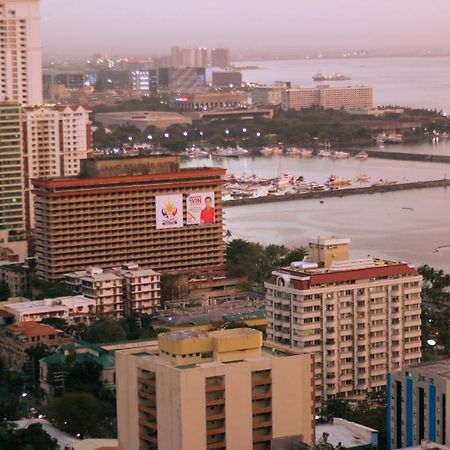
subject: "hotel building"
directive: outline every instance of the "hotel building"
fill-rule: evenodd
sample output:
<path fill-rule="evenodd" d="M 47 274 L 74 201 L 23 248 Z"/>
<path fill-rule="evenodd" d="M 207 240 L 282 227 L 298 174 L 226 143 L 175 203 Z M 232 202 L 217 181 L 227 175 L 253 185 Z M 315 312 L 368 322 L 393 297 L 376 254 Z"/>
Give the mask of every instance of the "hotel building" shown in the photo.
<path fill-rule="evenodd" d="M 373 91 L 372 87 L 364 86 L 332 87 L 324 85 L 313 88 L 305 88 L 287 89 L 282 92 L 281 106 L 283 110 L 298 110 L 310 108 L 317 106 L 327 109 L 348 110 L 346 111 L 368 110 L 373 108 Z"/>
<path fill-rule="evenodd" d="M 1 0 L 0 5 L 0 77 L 1 81 L 0 92 L 0 99 L 4 101 L 12 101 L 22 104 L 42 104 L 42 71 L 41 22 L 39 7 L 39 0 Z"/>
<path fill-rule="evenodd" d="M 80 160 L 87 158 L 92 149 L 92 137 L 91 124 L 88 111 L 81 106 L 38 106 L 34 107 L 24 107 L 23 112 L 23 120 L 25 180 L 25 188 L 27 228 L 34 229 L 34 205 L 31 196 L 31 179 L 64 176 L 77 176 L 80 171 Z"/>
<path fill-rule="evenodd" d="M 450 444 L 450 422 L 449 418 L 450 404 L 450 360 L 446 360 L 412 365 L 399 371 L 395 371 L 388 374 L 387 385 L 388 440 L 388 450 L 421 445 L 422 441 L 426 440 L 445 445 Z"/>
<path fill-rule="evenodd" d="M 210 168 L 181 169 L 179 156 L 145 156 L 141 157 L 89 160 L 82 160 L 81 177 L 64 177 L 33 180 L 35 199 L 35 235 L 38 277 L 43 280 L 54 281 L 62 279 L 66 273 L 83 270 L 87 267 L 115 267 L 131 261 L 145 268 L 174 273 L 222 272 L 225 263 L 222 218 L 222 189 L 225 169 Z M 207 197 L 211 198 L 215 214 L 209 215 L 212 220 L 204 222 L 200 217 Z"/>
<path fill-rule="evenodd" d="M 107 271 L 100 268 L 90 268 L 86 270 L 65 274 L 65 282 L 74 292 L 95 300 L 96 313 L 101 316 L 106 315 L 117 319 L 129 314 L 140 313 L 152 314 L 154 307 L 160 306 L 160 275 L 152 270 L 140 268 L 137 264 L 125 264 Z"/>
<path fill-rule="evenodd" d="M 242 108 L 248 104 L 249 97 L 246 92 L 203 92 L 179 94 L 171 96 L 169 103 L 171 108 L 179 110 L 210 110 L 232 108 Z"/>
<path fill-rule="evenodd" d="M 276 348 L 288 348 L 315 356 L 316 393 L 315 397 L 318 408 L 326 401 L 337 397 L 362 398 L 370 391 L 378 390 L 386 386 L 386 373 L 421 361 L 421 277 L 415 268 L 405 263 L 371 258 L 356 260 L 348 260 L 349 239 L 320 238 L 310 244 L 309 262 L 298 262 L 289 267 L 274 271 L 266 283 L 267 341 Z"/>
<path fill-rule="evenodd" d="M 296 447 L 302 443 L 314 446 L 314 407 L 311 393 L 313 388 L 313 367 L 311 355 L 298 355 L 278 357 L 278 353 L 262 348 L 262 334 L 256 330 L 245 328 L 212 332 L 196 331 L 182 331 L 160 334 L 158 338 L 159 352 L 152 349 L 130 350 L 116 353 L 117 396 L 119 447 L 123 450 L 151 449 L 168 450 L 217 450 L 270 449 L 279 450 Z"/>

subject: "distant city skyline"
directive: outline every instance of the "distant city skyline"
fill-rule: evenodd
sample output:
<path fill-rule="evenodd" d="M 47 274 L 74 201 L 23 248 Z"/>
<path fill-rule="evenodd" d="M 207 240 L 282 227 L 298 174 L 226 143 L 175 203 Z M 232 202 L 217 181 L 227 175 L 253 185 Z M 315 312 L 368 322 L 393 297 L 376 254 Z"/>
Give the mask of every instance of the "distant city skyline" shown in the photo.
<path fill-rule="evenodd" d="M 221 46 L 232 48 L 234 57 L 281 56 L 344 52 L 363 50 L 380 53 L 423 53 L 427 51 L 438 53 L 449 53 L 447 19 L 450 15 L 450 3 L 446 0 L 434 0 L 426 3 L 420 0 L 400 0 L 396 2 L 389 0 L 342 0 L 338 2 L 322 0 L 299 2 L 295 0 L 284 0 L 282 6 L 270 0 L 247 0 L 243 3 L 236 0 L 220 3 L 203 0 L 192 0 L 188 2 L 179 0 L 156 1 L 134 0 L 123 2 L 116 0 L 79 0 L 75 2 L 67 0 L 41 0 L 44 42 L 44 54 L 45 58 L 58 57 L 77 58 L 90 56 L 93 52 L 105 52 L 114 56 L 139 56 L 168 54 L 170 46 L 215 47 Z"/>

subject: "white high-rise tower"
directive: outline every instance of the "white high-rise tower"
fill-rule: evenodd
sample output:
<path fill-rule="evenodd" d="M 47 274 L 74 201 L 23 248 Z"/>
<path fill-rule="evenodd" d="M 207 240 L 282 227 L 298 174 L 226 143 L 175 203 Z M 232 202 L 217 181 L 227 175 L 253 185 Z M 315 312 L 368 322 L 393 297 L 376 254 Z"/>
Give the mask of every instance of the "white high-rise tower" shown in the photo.
<path fill-rule="evenodd" d="M 41 31 L 41 22 L 39 4 L 39 0 L 0 0 L 0 101 L 15 101 L 19 103 L 35 105 L 42 104 L 42 54 Z"/>

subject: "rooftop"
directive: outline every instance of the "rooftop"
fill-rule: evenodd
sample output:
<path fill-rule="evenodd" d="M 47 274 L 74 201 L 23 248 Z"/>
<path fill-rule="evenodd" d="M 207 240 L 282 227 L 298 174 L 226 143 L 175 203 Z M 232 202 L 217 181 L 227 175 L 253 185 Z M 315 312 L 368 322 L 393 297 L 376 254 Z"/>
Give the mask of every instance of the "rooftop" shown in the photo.
<path fill-rule="evenodd" d="M 23 322 L 7 326 L 7 330 L 14 334 L 20 334 L 25 335 L 29 337 L 38 336 L 43 336 L 52 335 L 58 333 L 58 330 L 48 325 L 41 324 L 33 321 Z"/>
<path fill-rule="evenodd" d="M 406 368 L 406 371 L 412 369 L 420 371 L 423 371 L 446 378 L 450 378 L 450 358 L 445 360 L 430 362 L 425 362 L 411 365 Z"/>
<path fill-rule="evenodd" d="M 16 312 L 31 312 L 40 310 L 51 311 L 60 311 L 64 307 L 68 307 L 70 306 L 75 307 L 85 305 L 95 305 L 95 300 L 90 299 L 81 295 L 76 296 L 71 296 L 48 299 L 33 301 L 10 303 L 4 307 L 8 310 Z"/>

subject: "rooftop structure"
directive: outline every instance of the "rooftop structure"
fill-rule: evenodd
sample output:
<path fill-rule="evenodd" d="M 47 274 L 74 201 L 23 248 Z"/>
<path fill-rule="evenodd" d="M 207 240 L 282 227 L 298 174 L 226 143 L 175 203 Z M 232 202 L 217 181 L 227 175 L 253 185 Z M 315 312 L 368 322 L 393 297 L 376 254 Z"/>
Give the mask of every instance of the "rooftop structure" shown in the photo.
<path fill-rule="evenodd" d="M 302 443 L 314 445 L 314 426 L 313 403 L 311 396 L 312 376 L 312 358 L 306 355 L 278 357 L 278 353 L 262 351 L 262 333 L 251 329 L 233 329 L 213 332 L 187 331 L 160 334 L 158 338 L 159 354 L 155 349 L 117 352 L 117 382 L 119 445 L 122 450 L 150 449 L 156 446 L 161 450 L 244 449 L 284 448 Z"/>

